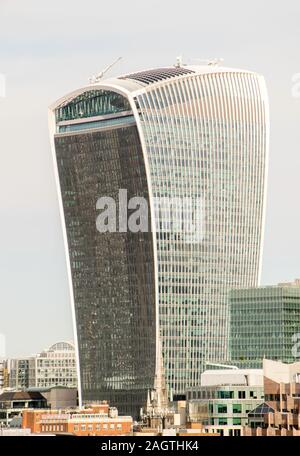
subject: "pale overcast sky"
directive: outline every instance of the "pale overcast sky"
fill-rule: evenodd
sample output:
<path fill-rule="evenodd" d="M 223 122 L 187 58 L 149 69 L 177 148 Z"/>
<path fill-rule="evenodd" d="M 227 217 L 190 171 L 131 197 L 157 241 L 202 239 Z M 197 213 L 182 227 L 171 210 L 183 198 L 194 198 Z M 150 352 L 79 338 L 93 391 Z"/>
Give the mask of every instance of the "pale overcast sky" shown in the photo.
<path fill-rule="evenodd" d="M 300 277 L 300 212 L 298 206 L 300 191 L 300 98 L 292 98 L 292 76 L 300 71 L 299 47 L 300 43 L 300 4 L 298 0 L 275 2 L 228 0 L 171 0 L 134 0 L 105 2 L 97 0 L 52 0 L 48 2 L 37 0 L 0 0 L 0 73 L 6 74 L 6 98 L 0 98 L 0 199 L 1 221 L 0 254 L 0 333 L 6 334 L 7 356 L 32 354 L 61 339 L 72 339 L 72 331 L 64 252 L 47 126 L 47 107 L 60 96 L 85 84 L 91 75 L 101 70 L 119 56 L 124 57 L 109 75 L 152 67 L 174 64 L 177 55 L 182 55 L 185 63 L 193 63 L 192 59 L 223 57 L 227 66 L 249 69 L 265 74 L 268 86 L 271 110 L 271 135 L 268 198 L 262 283 L 271 284 Z"/>

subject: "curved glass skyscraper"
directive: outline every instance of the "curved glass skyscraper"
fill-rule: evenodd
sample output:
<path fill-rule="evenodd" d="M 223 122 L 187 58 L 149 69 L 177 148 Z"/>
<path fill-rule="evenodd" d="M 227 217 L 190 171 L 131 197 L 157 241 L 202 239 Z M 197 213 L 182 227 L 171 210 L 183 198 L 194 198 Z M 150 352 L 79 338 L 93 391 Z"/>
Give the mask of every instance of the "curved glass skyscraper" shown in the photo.
<path fill-rule="evenodd" d="M 83 401 L 108 399 L 123 412 L 136 414 L 146 400 L 147 390 L 152 388 L 162 354 L 165 377 L 170 392 L 175 396 L 184 395 L 186 388 L 199 384 L 206 361 L 227 359 L 227 292 L 229 288 L 257 286 L 260 275 L 268 150 L 268 100 L 263 76 L 246 71 L 204 65 L 170 67 L 144 71 L 101 81 L 75 91 L 56 102 L 50 111 L 50 124 L 66 247 L 80 374 L 80 393 Z M 132 232 L 119 225 L 116 232 L 99 232 L 96 227 L 97 209 L 96 204 L 99 197 L 113 197 L 118 215 L 123 209 L 119 189 L 127 190 L 127 198 L 143 197 L 149 208 L 147 215 L 149 230 Z M 188 220 L 195 226 L 192 232 L 181 227 Z"/>

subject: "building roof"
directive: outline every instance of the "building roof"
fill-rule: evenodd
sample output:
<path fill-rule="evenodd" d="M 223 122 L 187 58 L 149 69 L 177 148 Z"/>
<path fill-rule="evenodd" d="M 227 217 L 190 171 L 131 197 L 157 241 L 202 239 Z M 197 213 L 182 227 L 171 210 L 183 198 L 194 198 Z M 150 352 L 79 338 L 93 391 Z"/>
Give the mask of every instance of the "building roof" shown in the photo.
<path fill-rule="evenodd" d="M 191 74 L 200 75 L 219 73 L 234 73 L 253 74 L 253 72 L 248 70 L 223 67 L 218 65 L 206 64 L 200 65 L 190 65 L 174 66 L 148 69 L 118 76 L 113 78 L 104 78 L 94 83 L 89 84 L 71 92 L 59 99 L 53 104 L 50 106 L 50 110 L 54 110 L 58 108 L 66 105 L 79 95 L 87 91 L 104 89 L 133 95 L 146 88 L 149 86 L 161 84 L 170 79 L 175 79 L 183 78 Z"/>
<path fill-rule="evenodd" d="M 265 377 L 277 383 L 286 383 L 284 384 L 293 383 L 300 383 L 300 362 L 288 363 L 284 363 L 280 361 L 271 360 L 264 358 L 263 361 L 263 372 Z"/>
<path fill-rule="evenodd" d="M 71 386 L 57 385 L 53 385 L 55 386 L 41 387 L 30 387 L 26 388 L 26 391 L 29 392 L 48 392 L 54 390 L 77 390 L 77 387 L 75 386 Z"/>
<path fill-rule="evenodd" d="M 258 386 L 263 386 L 263 369 L 215 369 L 213 370 L 208 370 L 204 371 L 201 375 L 201 386 L 214 386 L 229 385 Z"/>
<path fill-rule="evenodd" d="M 49 347 L 50 348 L 45 351 L 75 351 L 75 347 L 73 343 L 72 342 L 64 341 L 60 341 L 62 342 L 58 342 Z"/>
<path fill-rule="evenodd" d="M 274 409 L 271 407 L 266 403 L 262 403 L 250 412 L 249 412 L 248 416 L 251 417 L 262 416 L 270 412 L 274 413 Z"/>
<path fill-rule="evenodd" d="M 165 67 L 167 68 L 149 69 L 151 70 L 141 71 L 136 73 L 132 73 L 121 77 L 118 79 L 130 79 L 138 81 L 143 83 L 147 85 L 153 83 L 183 75 L 186 74 L 193 73 L 196 71 L 183 67 Z"/>
<path fill-rule="evenodd" d="M 37 391 L 8 391 L 10 392 L 5 392 L 0 395 L 0 402 L 10 401 L 21 400 L 19 401 L 26 400 L 45 400 L 44 396 L 39 392 Z"/>

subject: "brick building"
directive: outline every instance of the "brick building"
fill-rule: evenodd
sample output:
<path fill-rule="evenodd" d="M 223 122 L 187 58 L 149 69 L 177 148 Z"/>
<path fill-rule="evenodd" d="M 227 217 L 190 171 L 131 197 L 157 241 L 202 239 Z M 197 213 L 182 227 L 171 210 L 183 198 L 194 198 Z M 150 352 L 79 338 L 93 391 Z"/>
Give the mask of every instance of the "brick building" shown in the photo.
<path fill-rule="evenodd" d="M 264 403 L 249 413 L 249 425 L 244 428 L 244 435 L 249 436 L 300 436 L 300 362 L 289 364 L 268 360 L 264 360 L 264 393 L 265 399 Z"/>
<path fill-rule="evenodd" d="M 22 425 L 22 429 L 29 428 L 33 433 L 54 434 L 70 434 L 78 436 L 99 436 L 130 435 L 132 432 L 132 417 L 128 416 L 118 416 L 118 412 L 116 408 L 110 408 L 107 402 L 99 404 L 94 404 L 86 408 L 80 409 L 52 410 L 24 410 L 23 414 Z"/>

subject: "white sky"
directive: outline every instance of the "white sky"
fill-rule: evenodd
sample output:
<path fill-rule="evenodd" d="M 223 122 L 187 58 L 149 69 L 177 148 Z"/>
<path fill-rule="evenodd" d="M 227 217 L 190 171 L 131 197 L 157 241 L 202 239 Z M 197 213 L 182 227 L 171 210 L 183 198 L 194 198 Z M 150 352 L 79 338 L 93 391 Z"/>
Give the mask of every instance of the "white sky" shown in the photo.
<path fill-rule="evenodd" d="M 1 216 L 0 259 L 0 332 L 6 335 L 7 356 L 26 354 L 38 351 L 61 339 L 72 339 L 72 330 L 64 253 L 47 127 L 47 107 L 60 96 L 86 83 L 89 76 L 101 70 L 119 56 L 124 58 L 109 75 L 151 67 L 173 64 L 177 55 L 182 54 L 186 63 L 193 63 L 192 59 L 223 57 L 227 66 L 244 68 L 263 73 L 267 79 L 271 108 L 271 140 L 267 214 L 262 284 L 271 284 L 300 277 L 300 216 L 298 208 L 300 184 L 299 174 L 300 166 L 300 100 L 292 97 L 292 76 L 300 71 L 299 47 L 300 39 L 300 3 L 296 0 L 273 2 L 229 0 L 139 1 L 133 0 L 104 2 L 97 0 L 71 0 L 43 2 L 39 0 L 0 0 L 0 72 L 6 75 L 6 98 L 0 98 L 0 211 Z"/>

